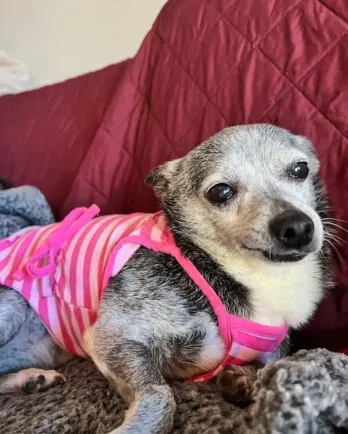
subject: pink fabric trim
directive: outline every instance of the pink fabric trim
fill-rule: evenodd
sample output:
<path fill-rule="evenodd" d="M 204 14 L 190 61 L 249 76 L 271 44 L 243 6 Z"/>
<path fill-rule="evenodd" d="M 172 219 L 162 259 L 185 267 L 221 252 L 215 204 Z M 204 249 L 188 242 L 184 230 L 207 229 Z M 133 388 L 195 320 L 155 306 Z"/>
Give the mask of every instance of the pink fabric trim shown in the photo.
<path fill-rule="evenodd" d="M 98 214 L 101 210 L 95 205 L 93 205 L 87 209 L 83 208 L 77 208 L 70 213 L 62 222 L 54 234 L 50 236 L 48 241 L 31 257 L 25 266 L 25 270 L 19 270 L 12 276 L 17 280 L 23 280 L 27 274 L 34 278 L 39 278 L 54 273 L 56 266 L 56 256 L 63 245 L 88 222 Z M 49 258 L 49 264 L 39 267 L 38 262 L 46 256 L 47 254 Z"/>

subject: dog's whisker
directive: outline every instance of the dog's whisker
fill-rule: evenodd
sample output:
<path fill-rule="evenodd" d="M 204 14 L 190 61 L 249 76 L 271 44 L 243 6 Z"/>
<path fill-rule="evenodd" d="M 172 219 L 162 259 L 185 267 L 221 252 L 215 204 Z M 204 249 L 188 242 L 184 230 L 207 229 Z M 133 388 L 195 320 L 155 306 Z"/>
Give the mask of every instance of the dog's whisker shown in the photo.
<path fill-rule="evenodd" d="M 331 242 L 336 244 L 340 247 L 342 247 L 342 245 L 343 245 L 341 241 L 332 237 L 324 237 L 324 241 L 327 242 L 331 241 Z"/>
<path fill-rule="evenodd" d="M 339 245 L 341 246 L 345 244 L 348 245 L 348 242 L 337 235 L 333 234 L 326 234 L 325 236 L 324 234 L 324 239 L 327 240 L 331 240 L 335 242 Z"/>
<path fill-rule="evenodd" d="M 336 244 L 340 246 L 342 246 L 342 242 L 345 243 L 345 241 L 339 237 L 334 233 L 331 233 L 327 231 L 325 231 L 324 234 L 324 242 L 326 242 L 330 244 L 331 246 Z"/>
<path fill-rule="evenodd" d="M 333 222 L 327 222 L 324 224 L 332 227 L 336 229 L 337 230 L 342 231 L 346 233 L 348 233 L 348 229 L 345 228 Z"/>
<path fill-rule="evenodd" d="M 326 222 L 327 221 L 333 221 L 340 222 L 348 224 L 348 221 L 344 220 L 331 217 L 324 217 L 326 218 L 322 218 L 322 221 Z"/>
<path fill-rule="evenodd" d="M 341 255 L 340 254 L 336 246 L 329 240 L 327 240 L 328 244 L 336 251 L 337 255 Z"/>

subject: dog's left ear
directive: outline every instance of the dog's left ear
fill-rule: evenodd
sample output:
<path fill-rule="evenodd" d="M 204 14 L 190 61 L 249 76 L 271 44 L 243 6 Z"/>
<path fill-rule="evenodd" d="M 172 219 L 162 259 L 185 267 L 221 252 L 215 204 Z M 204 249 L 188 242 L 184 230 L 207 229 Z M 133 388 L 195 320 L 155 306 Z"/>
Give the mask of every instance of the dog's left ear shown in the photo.
<path fill-rule="evenodd" d="M 178 163 L 180 159 L 176 159 L 168 162 L 153 169 L 147 176 L 145 180 L 145 184 L 153 188 L 157 196 L 161 199 L 165 199 L 169 192 L 175 175 L 177 171 Z"/>

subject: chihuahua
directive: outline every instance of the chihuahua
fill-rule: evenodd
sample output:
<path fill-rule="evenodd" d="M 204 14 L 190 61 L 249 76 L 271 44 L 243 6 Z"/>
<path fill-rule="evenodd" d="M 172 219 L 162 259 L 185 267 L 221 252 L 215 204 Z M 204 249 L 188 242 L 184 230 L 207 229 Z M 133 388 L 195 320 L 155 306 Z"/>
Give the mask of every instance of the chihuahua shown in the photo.
<path fill-rule="evenodd" d="M 146 180 L 160 200 L 163 209 L 160 213 L 96 217 L 98 207 L 77 208 L 60 223 L 41 228 L 28 228 L 0 243 L 0 393 L 44 390 L 66 379 L 54 369 L 75 354 L 91 358 L 96 365 L 129 405 L 124 422 L 112 433 L 169 433 L 172 429 L 175 410 L 175 401 L 169 384 L 170 380 L 201 381 L 216 377 L 223 394 L 233 401 L 240 402 L 249 397 L 257 367 L 287 354 L 289 330 L 301 327 L 310 319 L 331 282 L 328 242 L 330 234 L 326 225 L 326 197 L 318 177 L 319 163 L 310 140 L 266 123 L 225 128 L 181 158 L 166 163 L 152 170 Z"/>

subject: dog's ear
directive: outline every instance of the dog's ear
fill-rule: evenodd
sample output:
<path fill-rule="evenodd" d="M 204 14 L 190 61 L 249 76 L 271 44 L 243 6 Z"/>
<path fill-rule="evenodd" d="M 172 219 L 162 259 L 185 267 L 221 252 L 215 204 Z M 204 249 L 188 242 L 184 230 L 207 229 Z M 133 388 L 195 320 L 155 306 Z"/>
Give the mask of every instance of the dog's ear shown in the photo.
<path fill-rule="evenodd" d="M 178 163 L 180 159 L 170 161 L 153 169 L 147 176 L 145 180 L 145 184 L 153 188 L 157 196 L 161 199 L 165 199 L 169 192 L 175 176 L 177 172 Z"/>

